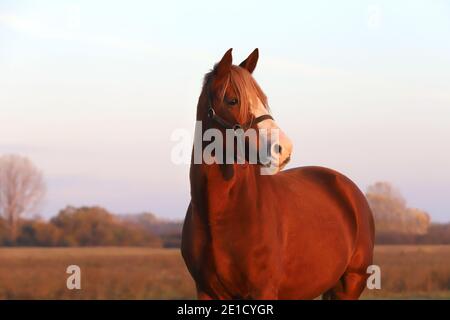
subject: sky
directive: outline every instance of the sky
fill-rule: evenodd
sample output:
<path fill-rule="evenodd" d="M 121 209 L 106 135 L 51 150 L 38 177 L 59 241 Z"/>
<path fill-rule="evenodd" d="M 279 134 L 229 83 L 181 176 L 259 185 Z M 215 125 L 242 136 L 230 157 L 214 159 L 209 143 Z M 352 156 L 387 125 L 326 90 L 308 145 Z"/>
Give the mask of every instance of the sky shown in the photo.
<path fill-rule="evenodd" d="M 347 175 L 363 190 L 376 181 L 389 181 L 401 191 L 410 206 L 426 210 L 435 221 L 450 221 L 450 45 L 450 3 L 446 1 L 236 1 L 42 1 L 0 0 L 0 154 L 14 153 L 27 156 L 43 171 L 48 187 L 46 199 L 40 213 L 45 217 L 52 216 L 67 205 L 100 205 L 116 213 L 153 212 L 159 216 L 172 219 L 183 218 L 189 201 L 188 165 L 171 162 L 172 133 L 179 129 L 194 131 L 196 103 L 200 92 L 203 75 L 232 47 L 235 64 L 240 63 L 257 46 L 261 52 L 254 76 L 268 96 L 270 106 L 278 124 L 295 144 L 290 166 L 319 165 L 330 167 Z"/>

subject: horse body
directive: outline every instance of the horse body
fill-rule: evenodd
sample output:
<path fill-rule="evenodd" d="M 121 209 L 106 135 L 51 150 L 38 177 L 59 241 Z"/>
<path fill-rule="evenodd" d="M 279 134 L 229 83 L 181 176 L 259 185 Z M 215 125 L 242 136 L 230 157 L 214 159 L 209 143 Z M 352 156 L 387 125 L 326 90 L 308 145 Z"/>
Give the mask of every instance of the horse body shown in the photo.
<path fill-rule="evenodd" d="M 273 176 L 261 176 L 252 168 L 237 168 L 232 182 L 217 178 L 221 173 L 219 166 L 210 166 L 205 173 L 204 185 L 192 186 L 202 192 L 195 198 L 195 191 L 187 215 L 183 232 L 183 256 L 197 285 L 200 297 L 206 298 L 297 299 L 312 299 L 328 291 L 326 297 L 343 298 L 357 298 L 364 288 L 367 277 L 366 269 L 372 262 L 373 238 L 373 223 L 371 213 L 364 196 L 348 178 L 332 170 L 318 167 L 306 167 L 287 170 Z"/>
<path fill-rule="evenodd" d="M 353 182 L 338 172 L 320 167 L 304 167 L 280 171 L 290 157 L 292 146 L 287 138 L 279 142 L 279 152 L 284 160 L 274 175 L 261 175 L 260 165 L 247 162 L 243 164 L 196 163 L 192 161 L 190 170 L 191 192 L 191 202 L 188 208 L 183 228 L 182 241 L 182 256 L 196 284 L 199 298 L 204 299 L 312 299 L 322 294 L 326 299 L 357 299 L 366 286 L 367 268 L 372 262 L 374 235 L 373 217 L 365 197 Z M 253 115 L 265 115 L 266 98 L 250 74 L 256 65 L 257 49 L 239 67 L 231 66 L 231 50 L 229 50 L 211 73 L 207 74 L 197 109 L 197 120 L 204 124 L 203 130 L 210 128 L 224 129 L 223 123 L 249 123 L 245 117 L 238 122 L 241 113 Z M 272 117 L 264 117 L 265 128 L 278 129 Z M 207 116 L 213 107 L 216 119 Z M 230 83 L 235 83 L 236 88 L 231 88 Z"/>

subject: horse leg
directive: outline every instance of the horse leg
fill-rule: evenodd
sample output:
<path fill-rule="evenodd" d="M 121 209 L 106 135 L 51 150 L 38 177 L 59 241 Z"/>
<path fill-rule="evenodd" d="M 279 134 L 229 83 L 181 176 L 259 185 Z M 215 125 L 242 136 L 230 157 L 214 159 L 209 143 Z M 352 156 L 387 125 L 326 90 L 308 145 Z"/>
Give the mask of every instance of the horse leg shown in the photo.
<path fill-rule="evenodd" d="M 337 300 L 335 292 L 341 292 L 343 289 L 342 279 L 339 279 L 338 283 L 333 287 L 322 294 L 322 300 Z"/>
<path fill-rule="evenodd" d="M 208 294 L 202 290 L 197 287 L 197 299 L 200 300 L 213 300 L 213 298 Z"/>
<path fill-rule="evenodd" d="M 369 276 L 367 273 L 367 267 L 372 264 L 374 239 L 374 227 L 372 215 L 365 200 L 362 204 L 361 209 L 367 211 L 363 216 L 369 217 L 366 219 L 359 219 L 362 225 L 360 226 L 361 230 L 366 230 L 369 232 L 360 232 L 360 236 L 357 242 L 356 249 L 344 273 L 337 284 L 332 288 L 323 294 L 322 299 L 345 300 L 351 300 L 358 299 L 367 285 L 367 280 Z"/>
<path fill-rule="evenodd" d="M 365 273 L 349 271 L 346 271 L 337 284 L 332 288 L 323 294 L 322 297 L 323 300 L 354 300 L 358 299 L 365 288 L 368 275 Z"/>

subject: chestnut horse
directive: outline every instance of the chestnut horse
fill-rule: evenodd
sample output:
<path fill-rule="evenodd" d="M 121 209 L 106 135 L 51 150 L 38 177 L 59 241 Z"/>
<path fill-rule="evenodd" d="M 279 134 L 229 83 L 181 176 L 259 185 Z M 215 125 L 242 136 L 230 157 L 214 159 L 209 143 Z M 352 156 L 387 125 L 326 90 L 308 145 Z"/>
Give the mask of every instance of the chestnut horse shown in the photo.
<path fill-rule="evenodd" d="M 374 225 L 371 211 L 364 195 L 352 181 L 338 172 L 322 167 L 303 167 L 282 171 L 272 175 L 262 175 L 259 163 L 195 163 L 193 154 L 190 171 L 191 197 L 183 228 L 182 241 L 182 255 L 189 271 L 195 281 L 199 299 L 312 299 L 322 295 L 322 299 L 358 299 L 365 287 L 368 276 L 367 267 L 372 263 L 374 240 Z M 213 127 L 223 132 L 229 125 L 238 124 L 244 129 L 265 127 L 270 129 L 278 128 L 268 110 L 266 97 L 252 76 L 258 59 L 257 48 L 240 66 L 232 65 L 231 48 L 206 76 L 197 107 L 197 120 L 202 122 L 202 132 Z M 277 172 L 289 161 L 292 147 L 288 138 L 281 132 L 278 149 L 281 159 Z"/>

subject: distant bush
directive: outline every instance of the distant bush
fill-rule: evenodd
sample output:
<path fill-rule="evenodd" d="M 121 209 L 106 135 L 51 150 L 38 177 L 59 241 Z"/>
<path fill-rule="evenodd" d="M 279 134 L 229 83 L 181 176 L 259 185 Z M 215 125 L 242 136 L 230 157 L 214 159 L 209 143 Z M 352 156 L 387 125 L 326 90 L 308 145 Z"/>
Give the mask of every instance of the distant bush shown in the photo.
<path fill-rule="evenodd" d="M 181 233 L 167 233 L 169 234 L 164 234 L 160 236 L 163 243 L 163 246 L 166 248 L 180 248 L 181 246 Z"/>
<path fill-rule="evenodd" d="M 181 237 L 183 222 L 181 221 L 175 221 L 162 219 L 158 219 L 156 216 L 151 213 L 143 213 L 139 214 L 122 215 L 121 218 L 126 222 L 136 224 L 156 235 L 162 239 L 163 247 L 168 248 L 177 248 L 181 247 Z"/>
<path fill-rule="evenodd" d="M 429 244 L 450 244 L 450 223 L 444 224 L 433 223 L 429 228 L 428 233 L 419 237 L 417 241 L 418 243 Z"/>
<path fill-rule="evenodd" d="M 8 226 L 4 218 L 0 217 L 0 245 L 9 245 L 10 243 L 10 238 L 9 234 L 10 234 Z"/>
<path fill-rule="evenodd" d="M 433 223 L 430 226 L 427 233 L 422 235 L 413 234 L 409 233 L 393 232 L 376 232 L 376 244 L 439 244 L 443 245 L 446 244 L 450 244 L 450 223 L 444 224 Z"/>
<path fill-rule="evenodd" d="M 8 240 L 6 224 L 0 219 L 0 244 L 5 245 L 32 246 L 142 246 L 161 247 L 161 239 L 156 235 L 137 224 L 124 221 L 101 207 L 82 207 L 80 208 L 68 207 L 59 212 L 59 214 L 48 222 L 39 219 L 31 220 L 22 220 L 16 240 L 13 244 Z"/>
<path fill-rule="evenodd" d="M 29 220 L 27 221 L 23 221 L 20 227 L 18 236 L 16 240 L 16 245 L 23 246 L 42 246 L 47 247 L 54 246 L 59 246 L 63 244 L 64 233 L 63 229 L 57 227 L 54 224 L 39 220 Z"/>

